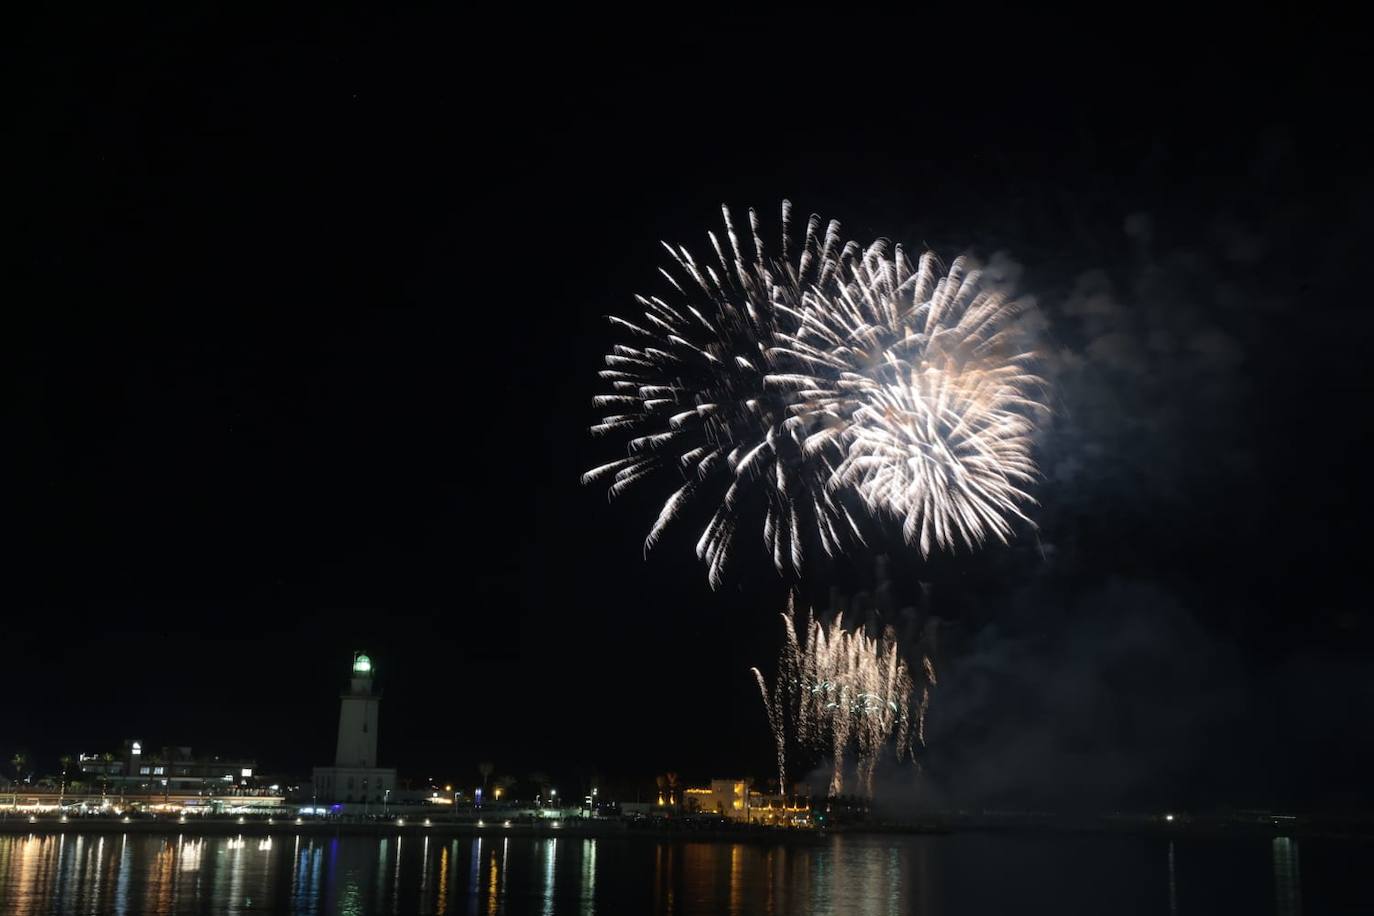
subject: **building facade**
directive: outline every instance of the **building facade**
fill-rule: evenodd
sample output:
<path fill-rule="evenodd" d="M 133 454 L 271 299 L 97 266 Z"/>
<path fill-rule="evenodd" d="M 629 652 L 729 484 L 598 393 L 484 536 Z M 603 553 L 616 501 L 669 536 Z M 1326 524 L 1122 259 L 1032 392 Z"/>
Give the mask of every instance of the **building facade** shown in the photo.
<path fill-rule="evenodd" d="M 250 759 L 195 756 L 189 746 L 146 748 L 139 739 L 125 740 L 120 754 L 89 755 L 80 754 L 78 764 L 81 774 L 94 785 L 122 789 L 135 787 L 148 790 L 167 790 L 177 792 L 204 790 L 219 792 L 256 786 L 256 762 Z"/>
<path fill-rule="evenodd" d="M 712 779 L 708 787 L 684 789 L 682 796 L 683 813 L 700 815 L 713 814 L 729 820 L 756 824 L 799 826 L 810 823 L 811 802 L 808 789 L 800 784 L 794 787 L 794 794 L 789 796 L 757 792 L 751 788 L 746 779 Z"/>

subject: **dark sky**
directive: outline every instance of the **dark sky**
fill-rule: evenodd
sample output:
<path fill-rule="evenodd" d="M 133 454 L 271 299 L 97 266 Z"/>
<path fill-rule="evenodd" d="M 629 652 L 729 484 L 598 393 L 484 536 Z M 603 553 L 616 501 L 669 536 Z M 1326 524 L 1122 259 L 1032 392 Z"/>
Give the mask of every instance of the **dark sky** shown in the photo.
<path fill-rule="evenodd" d="M 812 19 L 680 22 L 389 17 L 353 12 L 256 20 L 206 5 L 174 16 L 54 13 L 29 22 L 15 66 L 6 311 L 14 347 L 9 435 L 6 666 L 10 688 L 0 752 L 99 751 L 126 737 L 256 755 L 264 768 L 304 771 L 332 754 L 337 696 L 352 648 L 371 651 L 385 687 L 382 757 L 413 777 L 465 778 L 485 758 L 507 773 L 769 773 L 770 743 L 748 667 L 774 660 L 785 584 L 746 550 L 725 590 L 710 593 L 683 529 L 645 560 L 640 545 L 667 487 L 608 502 L 578 475 L 617 453 L 587 435 L 599 359 L 614 337 L 602 318 L 659 289 L 660 238 L 702 248 L 723 204 L 759 208 L 774 234 L 779 200 L 842 221 L 849 238 L 888 237 L 950 257 L 968 250 L 1013 273 L 1043 310 L 1056 410 L 1041 439 L 1038 529 L 981 555 L 923 564 L 897 541 L 881 547 L 903 622 L 934 620 L 939 670 L 925 777 L 890 770 L 889 797 L 1010 804 L 1271 804 L 1341 808 L 1364 803 L 1374 754 L 1365 520 L 1372 503 L 1365 457 L 1371 317 L 1363 266 L 1371 236 L 1370 134 L 1350 32 L 1301 20 L 1091 22 L 845 21 L 845 9 Z M 862 588 L 876 561 L 866 556 L 799 583 L 810 600 Z"/>

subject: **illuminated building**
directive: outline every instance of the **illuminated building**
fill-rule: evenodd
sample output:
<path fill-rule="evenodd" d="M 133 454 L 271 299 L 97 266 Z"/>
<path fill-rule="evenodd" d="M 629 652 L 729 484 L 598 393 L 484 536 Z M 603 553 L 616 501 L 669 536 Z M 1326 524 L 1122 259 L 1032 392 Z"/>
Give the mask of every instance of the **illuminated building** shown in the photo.
<path fill-rule="evenodd" d="M 757 793 L 750 792 L 747 818 L 750 823 L 773 826 L 803 827 L 812 825 L 812 815 L 810 798 L 806 794 L 788 795 Z"/>
<path fill-rule="evenodd" d="M 377 754 L 380 696 L 373 688 L 373 666 L 370 657 L 361 652 L 354 655 L 349 689 L 342 694 L 334 766 L 313 768 L 313 782 L 315 801 L 322 802 L 360 803 L 386 803 L 396 788 L 396 769 L 377 767 Z"/>
<path fill-rule="evenodd" d="M 810 798 L 803 792 L 790 796 L 755 792 L 744 779 L 712 779 L 709 788 L 686 788 L 681 795 L 684 814 L 714 814 L 730 820 L 760 824 L 799 826 L 810 823 Z"/>
<path fill-rule="evenodd" d="M 740 779 L 712 779 L 709 788 L 686 788 L 682 794 L 682 806 L 685 813 L 714 814 L 734 820 L 747 820 L 751 793 L 746 780 Z"/>
<path fill-rule="evenodd" d="M 231 811 L 248 813 L 278 811 L 288 788 L 285 780 L 262 776 L 253 759 L 195 755 L 187 746 L 153 748 L 136 739 L 125 740 L 120 753 L 80 754 L 77 760 L 79 778 L 65 779 L 60 787 L 35 785 L 13 803 L 35 815 L 58 811 L 79 813 L 101 810 L 191 814 L 213 814 Z"/>
<path fill-rule="evenodd" d="M 251 759 L 221 758 L 217 756 L 195 757 L 190 747 L 145 748 L 139 739 L 125 740 L 121 754 L 95 755 L 80 754 L 78 760 L 79 771 L 93 783 L 110 789 L 182 792 L 204 789 L 220 792 L 255 785 L 256 762 Z"/>

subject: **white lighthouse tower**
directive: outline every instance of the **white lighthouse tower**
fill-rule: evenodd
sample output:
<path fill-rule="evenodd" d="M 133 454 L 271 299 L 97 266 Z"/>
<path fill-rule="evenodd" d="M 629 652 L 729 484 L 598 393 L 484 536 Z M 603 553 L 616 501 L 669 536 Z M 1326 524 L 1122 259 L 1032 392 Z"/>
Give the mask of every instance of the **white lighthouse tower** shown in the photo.
<path fill-rule="evenodd" d="M 375 768 L 380 697 L 373 693 L 372 665 L 370 657 L 363 653 L 355 653 L 349 690 L 341 694 L 341 701 L 335 761 L 335 768 Z"/>
<path fill-rule="evenodd" d="M 376 803 L 385 806 L 390 793 L 396 788 L 396 770 L 377 766 L 380 695 L 373 688 L 374 667 L 371 658 L 363 652 L 355 652 L 348 689 L 339 696 L 341 701 L 335 759 L 333 767 L 315 767 L 313 773 L 314 794 L 316 803 L 335 803 L 340 810 L 369 811 Z"/>

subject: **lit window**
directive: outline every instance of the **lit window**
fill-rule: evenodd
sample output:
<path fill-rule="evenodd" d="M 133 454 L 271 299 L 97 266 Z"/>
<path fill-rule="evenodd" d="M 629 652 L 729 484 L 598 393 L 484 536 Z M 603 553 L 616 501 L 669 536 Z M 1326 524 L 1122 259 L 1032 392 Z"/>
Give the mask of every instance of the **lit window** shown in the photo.
<path fill-rule="evenodd" d="M 141 766 L 140 769 L 140 775 L 149 775 L 152 769 L 148 766 Z"/>
<path fill-rule="evenodd" d="M 164 766 L 157 766 L 153 768 L 153 775 L 163 775 L 165 771 Z"/>

